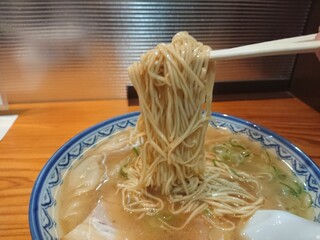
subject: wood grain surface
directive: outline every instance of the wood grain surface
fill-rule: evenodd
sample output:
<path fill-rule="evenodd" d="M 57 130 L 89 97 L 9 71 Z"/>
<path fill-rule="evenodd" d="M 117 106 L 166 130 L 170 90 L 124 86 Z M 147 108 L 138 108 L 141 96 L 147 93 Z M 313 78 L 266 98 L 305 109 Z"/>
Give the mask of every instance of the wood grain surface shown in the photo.
<path fill-rule="evenodd" d="M 10 106 L 10 111 L 4 114 L 19 114 L 18 118 L 8 133 L 0 143 L 0 239 L 31 239 L 28 223 L 28 206 L 33 185 L 40 171 L 44 165 L 57 149 L 76 134 L 85 129 L 106 119 L 125 113 L 140 110 L 137 106 L 129 107 L 126 100 L 112 100 L 108 101 L 94 101 L 72 102 L 27 104 L 16 104 Z M 213 111 L 227 114 L 242 118 L 263 126 L 283 136 L 297 146 L 313 159 L 320 167 L 320 114 L 295 98 L 287 99 L 258 100 L 244 101 L 234 101 L 213 103 Z"/>

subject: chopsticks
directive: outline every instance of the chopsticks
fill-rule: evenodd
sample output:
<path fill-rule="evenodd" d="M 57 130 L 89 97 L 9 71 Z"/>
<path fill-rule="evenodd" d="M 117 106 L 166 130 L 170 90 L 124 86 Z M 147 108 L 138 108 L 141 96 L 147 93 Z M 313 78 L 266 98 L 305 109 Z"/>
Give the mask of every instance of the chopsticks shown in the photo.
<path fill-rule="evenodd" d="M 218 50 L 214 50 L 210 52 L 210 59 L 215 60 L 229 60 L 236 59 L 257 57 L 268 56 L 281 55 L 302 53 L 306 53 L 313 52 L 316 50 L 320 50 L 320 40 L 315 40 L 316 34 L 310 34 L 301 36 L 282 39 L 253 44 L 233 48 Z"/>

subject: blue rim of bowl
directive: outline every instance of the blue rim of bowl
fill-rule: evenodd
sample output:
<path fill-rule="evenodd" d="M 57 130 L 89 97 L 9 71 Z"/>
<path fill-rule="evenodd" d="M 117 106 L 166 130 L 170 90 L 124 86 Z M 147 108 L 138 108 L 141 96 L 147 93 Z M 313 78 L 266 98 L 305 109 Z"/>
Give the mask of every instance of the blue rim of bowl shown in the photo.
<path fill-rule="evenodd" d="M 73 137 L 58 149 L 53 155 L 47 162 L 42 169 L 35 182 L 31 195 L 30 199 L 28 216 L 29 220 L 29 226 L 32 238 L 33 239 L 40 239 L 42 238 L 39 215 L 35 213 L 39 212 L 39 205 L 38 205 L 43 183 L 47 177 L 49 172 L 56 162 L 67 149 L 84 137 L 106 125 L 128 118 L 140 116 L 140 112 L 133 112 L 127 114 L 121 115 L 104 121 L 86 129 Z M 299 156 L 308 167 L 320 178 L 320 170 L 314 162 L 301 150 L 296 146 L 284 138 L 277 134 L 265 128 L 246 120 L 236 117 L 225 114 L 214 112 L 212 116 L 231 121 L 253 128 L 261 133 L 266 134 L 270 136 L 279 142 Z"/>

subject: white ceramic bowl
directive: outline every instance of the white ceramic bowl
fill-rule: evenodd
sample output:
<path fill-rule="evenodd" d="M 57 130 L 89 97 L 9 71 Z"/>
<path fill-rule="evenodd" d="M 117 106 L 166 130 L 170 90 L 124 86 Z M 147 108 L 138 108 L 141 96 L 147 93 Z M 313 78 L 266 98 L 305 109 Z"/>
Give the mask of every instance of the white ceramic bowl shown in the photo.
<path fill-rule="evenodd" d="M 48 161 L 40 173 L 35 183 L 31 196 L 29 211 L 29 222 L 31 234 L 33 239 L 57 239 L 56 223 L 53 217 L 53 210 L 56 203 L 55 194 L 61 183 L 63 175 L 85 150 L 91 147 L 103 139 L 130 126 L 135 126 L 139 113 L 135 112 L 110 119 L 89 128 L 74 137 L 62 146 Z M 305 183 L 305 187 L 311 194 L 316 215 L 314 221 L 320 222 L 320 170 L 309 157 L 305 154 L 297 147 L 278 135 L 264 128 L 250 122 L 234 117 L 223 114 L 213 113 L 215 121 L 209 124 L 225 127 L 234 132 L 244 134 L 254 141 L 260 142 L 264 146 L 270 149 L 274 149 L 277 155 L 291 167 L 293 172 Z"/>

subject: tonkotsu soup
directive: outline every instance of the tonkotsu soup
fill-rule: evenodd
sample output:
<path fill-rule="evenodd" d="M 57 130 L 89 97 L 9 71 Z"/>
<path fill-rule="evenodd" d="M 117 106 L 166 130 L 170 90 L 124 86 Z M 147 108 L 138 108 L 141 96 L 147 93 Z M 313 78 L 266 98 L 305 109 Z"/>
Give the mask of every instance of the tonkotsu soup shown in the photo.
<path fill-rule="evenodd" d="M 169 212 L 170 203 L 166 201 L 164 210 L 152 216 L 145 216 L 141 218 L 133 212 L 125 211 L 122 205 L 121 192 L 117 189 L 117 185 L 125 181 L 127 176 L 126 167 L 128 163 L 138 156 L 141 146 L 127 143 L 133 128 L 119 133 L 105 140 L 86 152 L 77 160 L 64 177 L 58 193 L 54 217 L 57 223 L 61 239 L 152 239 L 189 239 L 196 240 L 241 239 L 240 230 L 249 217 L 220 219 L 215 217 L 211 220 L 216 222 L 216 227 L 208 223 L 203 217 L 210 217 L 212 213 L 206 210 L 200 215 L 191 220 L 182 230 L 173 230 L 166 228 L 162 221 L 167 222 L 174 226 L 178 226 L 185 221 L 186 215 L 174 215 Z M 215 158 L 207 164 L 216 165 L 228 165 L 230 170 L 230 178 L 237 177 L 240 173 L 257 178 L 261 186 L 258 195 L 264 199 L 261 209 L 276 209 L 285 210 L 310 220 L 314 219 L 314 214 L 311 197 L 304 189 L 303 185 L 293 173 L 289 167 L 276 157 L 275 153 L 264 148 L 259 143 L 249 140 L 246 135 L 234 134 L 226 129 L 209 127 L 206 136 L 205 147 Z M 93 211 L 97 215 L 95 209 L 103 212 L 104 217 L 93 217 Z M 256 187 L 247 182 L 247 191 L 256 191 Z M 99 218 L 100 224 L 95 223 Z"/>

